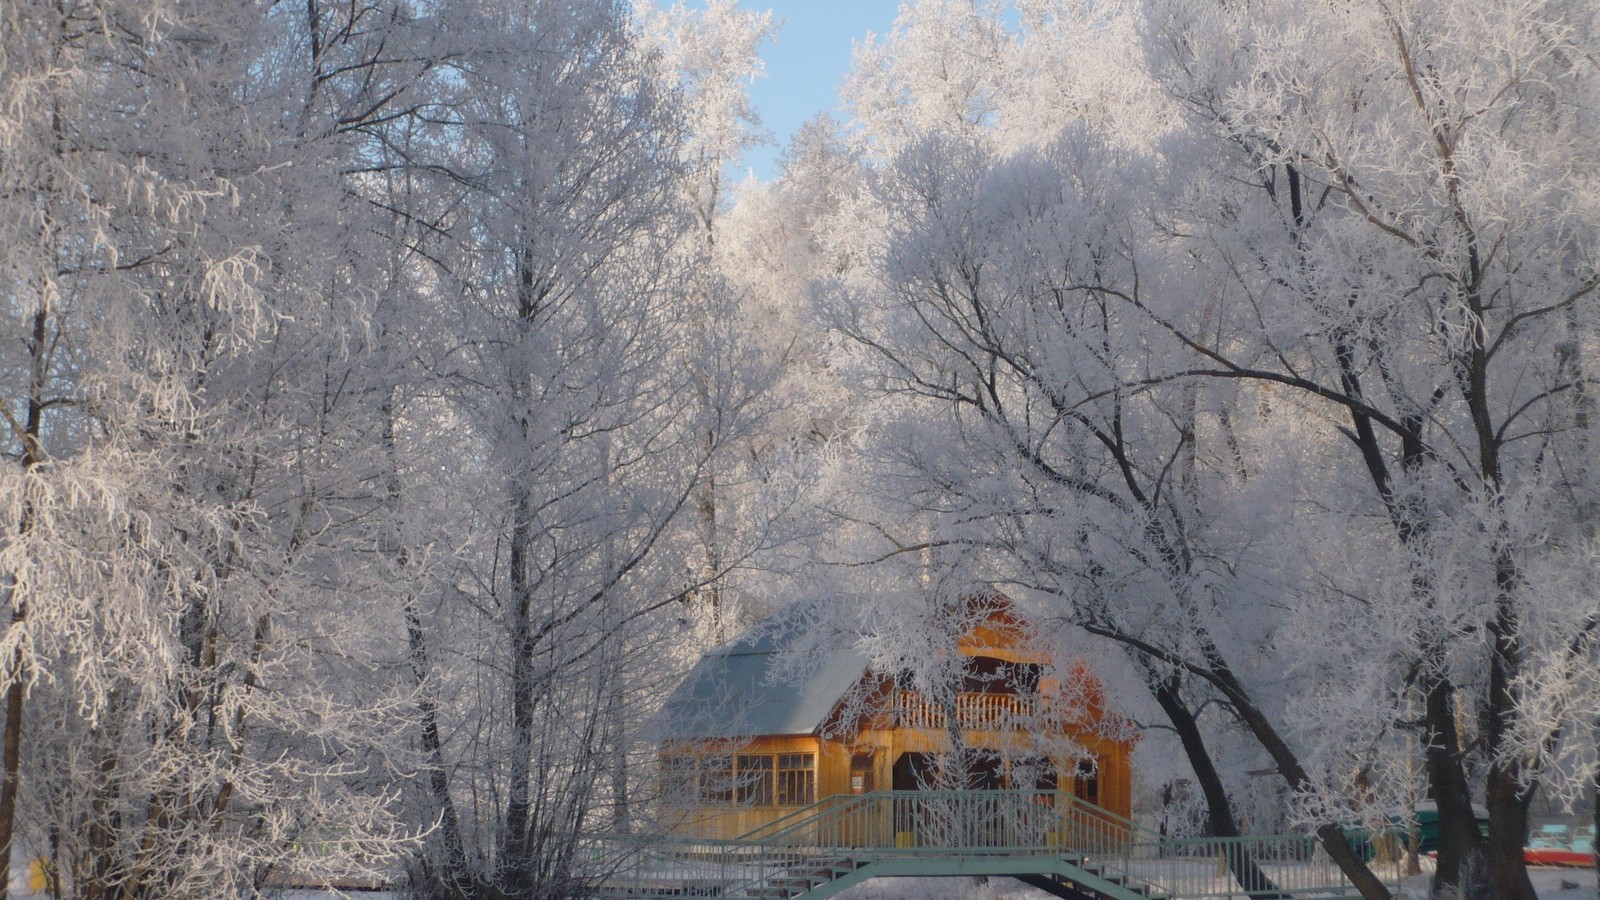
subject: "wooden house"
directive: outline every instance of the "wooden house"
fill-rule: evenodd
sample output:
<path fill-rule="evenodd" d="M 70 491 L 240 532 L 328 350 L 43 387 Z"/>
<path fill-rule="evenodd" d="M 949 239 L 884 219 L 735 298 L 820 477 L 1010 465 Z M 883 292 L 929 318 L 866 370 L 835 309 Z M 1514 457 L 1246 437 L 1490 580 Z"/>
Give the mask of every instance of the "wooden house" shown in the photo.
<path fill-rule="evenodd" d="M 1130 814 L 1132 734 L 1125 721 L 1106 708 L 1099 682 L 1081 663 L 1056 676 L 1055 648 L 1042 644 L 1007 600 L 973 600 L 968 630 L 958 640 L 960 681 L 934 698 L 905 677 L 874 670 L 855 647 L 837 646 L 795 674 L 779 670 L 785 652 L 817 623 L 800 607 L 707 654 L 665 705 L 659 729 L 662 811 L 669 828 L 686 837 L 733 838 L 831 795 L 938 788 L 1064 791 L 1125 817 Z M 942 775 L 958 736 L 964 746 L 965 778 L 955 779 Z"/>

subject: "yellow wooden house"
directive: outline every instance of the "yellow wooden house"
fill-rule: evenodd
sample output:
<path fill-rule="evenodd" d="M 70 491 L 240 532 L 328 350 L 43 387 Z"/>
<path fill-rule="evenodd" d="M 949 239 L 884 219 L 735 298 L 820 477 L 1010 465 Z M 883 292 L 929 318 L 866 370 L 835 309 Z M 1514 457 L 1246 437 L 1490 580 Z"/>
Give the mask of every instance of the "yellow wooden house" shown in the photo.
<path fill-rule="evenodd" d="M 939 788 L 1068 792 L 1125 818 L 1132 812 L 1130 759 L 1134 738 L 1127 722 L 1106 707 L 1100 684 L 1082 663 L 1059 670 L 1057 649 L 1041 641 L 1008 600 L 992 597 L 970 601 L 968 630 L 958 640 L 960 680 L 936 702 L 905 677 L 874 670 L 854 647 L 839 646 L 797 674 L 781 669 L 785 651 L 817 624 L 802 606 L 707 654 L 665 705 L 660 725 L 661 810 L 665 824 L 679 835 L 731 839 L 832 795 Z M 940 776 L 958 736 L 965 749 L 965 784 Z"/>

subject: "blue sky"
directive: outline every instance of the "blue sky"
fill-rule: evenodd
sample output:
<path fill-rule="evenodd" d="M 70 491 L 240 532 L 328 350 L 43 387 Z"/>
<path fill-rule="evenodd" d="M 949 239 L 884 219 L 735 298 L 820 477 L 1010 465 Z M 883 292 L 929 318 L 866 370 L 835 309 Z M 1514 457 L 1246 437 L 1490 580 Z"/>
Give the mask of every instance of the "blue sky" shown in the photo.
<path fill-rule="evenodd" d="M 740 6 L 757 11 L 771 9 L 780 25 L 775 43 L 767 43 L 763 52 L 767 75 L 752 86 L 751 95 L 766 129 L 771 132 L 777 145 L 756 148 L 747 155 L 744 168 L 753 169 L 759 178 L 770 179 L 776 176 L 776 159 L 792 134 L 817 113 L 837 107 L 837 89 L 849 65 L 853 45 L 871 32 L 882 36 L 890 30 L 899 5 L 898 0 L 740 0 Z"/>

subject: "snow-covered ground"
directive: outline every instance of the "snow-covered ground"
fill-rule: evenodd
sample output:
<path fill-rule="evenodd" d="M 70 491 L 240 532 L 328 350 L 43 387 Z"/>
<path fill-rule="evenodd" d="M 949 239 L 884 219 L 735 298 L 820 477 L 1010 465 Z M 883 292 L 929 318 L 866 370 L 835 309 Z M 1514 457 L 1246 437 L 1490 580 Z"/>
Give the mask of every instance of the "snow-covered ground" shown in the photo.
<path fill-rule="evenodd" d="M 273 900 L 338 900 L 337 896 L 327 892 L 294 890 L 272 895 Z M 342 895 L 351 900 L 400 900 L 400 894 L 376 892 L 362 892 Z"/>
<path fill-rule="evenodd" d="M 1592 869 L 1575 869 L 1539 868 L 1530 870 L 1535 887 L 1542 900 L 1592 900 L 1600 894 L 1597 890 L 1596 870 Z"/>
<path fill-rule="evenodd" d="M 991 878 L 985 884 L 964 878 L 876 878 L 839 894 L 840 900 L 1050 900 L 1050 895 L 1009 878 Z M 1536 868 L 1530 870 L 1534 885 L 1542 900 L 1597 900 L 1596 872 L 1592 869 Z M 323 892 L 289 891 L 278 896 L 278 900 L 334 900 L 334 896 Z M 1420 898 L 1426 896 L 1426 875 L 1406 882 L 1404 888 L 1410 896 Z M 369 893 L 350 895 L 353 900 L 400 900 L 398 895 Z"/>
<path fill-rule="evenodd" d="M 960 878 L 882 878 L 872 880 L 839 894 L 840 900 L 1050 900 L 1050 895 L 1009 878 L 992 878 L 986 884 Z M 1593 869 L 1534 868 L 1529 871 L 1541 900 L 1597 900 L 1596 874 Z M 1427 875 L 1405 882 L 1403 888 L 1410 897 L 1426 897 Z"/>

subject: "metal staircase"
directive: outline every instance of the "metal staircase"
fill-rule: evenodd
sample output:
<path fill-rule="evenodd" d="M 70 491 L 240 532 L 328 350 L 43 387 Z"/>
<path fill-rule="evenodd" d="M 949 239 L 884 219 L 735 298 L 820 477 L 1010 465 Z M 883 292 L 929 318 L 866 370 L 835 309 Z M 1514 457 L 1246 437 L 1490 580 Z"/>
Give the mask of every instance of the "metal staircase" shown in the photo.
<path fill-rule="evenodd" d="M 595 858 L 609 861 L 599 894 L 614 898 L 717 897 L 741 900 L 823 900 L 872 877 L 981 875 L 1013 877 L 1070 900 L 1199 900 L 1217 898 L 1332 900 L 1359 896 L 1309 836 L 1291 835 L 1221 839 L 1171 839 L 1067 794 L 1049 791 L 886 791 L 826 798 L 731 840 L 667 838 L 614 844 L 596 849 Z"/>

